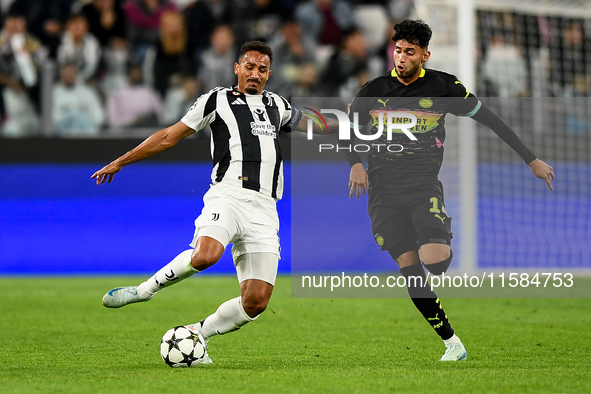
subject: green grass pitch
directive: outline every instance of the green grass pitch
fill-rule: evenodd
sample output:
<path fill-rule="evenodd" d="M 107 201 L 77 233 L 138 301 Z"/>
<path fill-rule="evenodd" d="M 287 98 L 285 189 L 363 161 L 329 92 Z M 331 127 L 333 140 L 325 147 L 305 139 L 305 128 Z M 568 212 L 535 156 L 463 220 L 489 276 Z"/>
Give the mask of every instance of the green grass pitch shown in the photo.
<path fill-rule="evenodd" d="M 407 299 L 291 299 L 289 277 L 279 278 L 269 309 L 255 322 L 237 332 L 210 339 L 210 354 L 215 364 L 186 369 L 171 369 L 159 357 L 159 339 L 170 327 L 196 322 L 215 310 L 220 303 L 239 294 L 236 278 L 198 276 L 163 291 L 149 302 L 110 311 L 101 305 L 101 296 L 112 287 L 137 284 L 141 278 L 0 278 L 0 393 L 163 393 L 182 392 L 231 393 L 235 392 L 280 393 L 380 393 L 384 392 L 467 393 L 587 393 L 591 392 L 591 311 L 588 299 L 442 299 L 452 324 L 468 349 L 467 362 L 445 363 L 437 361 L 445 350 L 441 341 Z"/>

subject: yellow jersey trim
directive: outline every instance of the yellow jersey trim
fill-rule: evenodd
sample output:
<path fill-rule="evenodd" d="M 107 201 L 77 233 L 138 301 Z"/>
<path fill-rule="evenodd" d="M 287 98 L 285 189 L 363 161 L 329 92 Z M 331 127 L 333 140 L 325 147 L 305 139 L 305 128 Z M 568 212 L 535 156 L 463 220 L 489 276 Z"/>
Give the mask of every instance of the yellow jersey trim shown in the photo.
<path fill-rule="evenodd" d="M 393 77 L 397 77 L 396 69 L 394 67 L 391 71 L 391 76 Z M 425 73 L 425 69 L 421 69 L 421 71 L 419 77 L 420 78 L 424 77 Z"/>

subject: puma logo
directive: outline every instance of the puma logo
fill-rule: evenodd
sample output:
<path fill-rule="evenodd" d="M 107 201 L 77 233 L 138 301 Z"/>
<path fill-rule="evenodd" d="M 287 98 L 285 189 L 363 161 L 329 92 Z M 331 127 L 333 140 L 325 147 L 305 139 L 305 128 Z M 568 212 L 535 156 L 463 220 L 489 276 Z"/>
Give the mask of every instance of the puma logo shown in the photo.
<path fill-rule="evenodd" d="M 439 320 L 438 316 L 438 312 L 434 318 L 427 318 L 428 321 L 432 321 Z"/>
<path fill-rule="evenodd" d="M 386 106 L 387 101 L 389 101 L 389 99 L 387 99 L 384 101 L 380 99 L 376 100 L 380 103 L 382 103 L 385 108 Z"/>
<path fill-rule="evenodd" d="M 444 223 L 445 217 L 441 217 L 439 214 L 435 214 L 434 216 L 442 221 L 442 225 Z"/>
<path fill-rule="evenodd" d="M 457 80 L 453 83 L 458 84 L 463 84 L 458 80 Z"/>

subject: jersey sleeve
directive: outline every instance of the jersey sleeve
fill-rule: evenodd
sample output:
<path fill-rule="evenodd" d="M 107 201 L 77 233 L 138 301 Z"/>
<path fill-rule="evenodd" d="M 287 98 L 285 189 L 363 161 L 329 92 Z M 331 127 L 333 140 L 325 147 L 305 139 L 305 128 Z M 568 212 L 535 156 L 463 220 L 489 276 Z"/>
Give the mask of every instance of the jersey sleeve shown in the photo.
<path fill-rule="evenodd" d="M 185 124 L 193 130 L 198 131 L 210 124 L 215 120 L 216 114 L 216 103 L 219 89 L 216 88 L 200 96 L 191 107 L 181 120 Z"/>
<path fill-rule="evenodd" d="M 284 107 L 283 114 L 281 122 L 281 130 L 287 132 L 291 132 L 294 127 L 298 124 L 302 116 L 302 112 L 298 109 L 292 106 L 286 99 L 281 96 L 279 96 L 281 100 L 280 100 Z"/>
<path fill-rule="evenodd" d="M 361 96 L 363 93 L 363 88 L 353 100 L 349 108 L 349 120 L 352 128 L 354 120 L 354 114 L 357 113 L 358 115 L 359 127 L 361 128 L 370 121 L 371 117 L 369 110 L 368 99 Z M 361 158 L 354 150 L 348 151 L 345 150 L 344 153 L 346 159 L 351 167 L 356 164 L 363 162 Z M 354 133 L 352 134 L 352 139 L 355 140 Z M 355 143 L 352 140 L 351 143 Z"/>
<path fill-rule="evenodd" d="M 458 116 L 466 116 L 471 117 L 477 112 L 481 105 L 481 103 L 476 96 L 468 91 L 465 87 L 456 77 L 452 75 L 449 82 L 448 91 L 448 96 L 452 98 L 448 103 L 448 112 Z"/>
<path fill-rule="evenodd" d="M 353 123 L 354 119 L 354 114 L 357 113 L 358 114 L 359 124 L 360 127 L 366 124 L 371 120 L 370 109 L 369 105 L 370 101 L 369 97 L 365 97 L 366 91 L 365 86 L 361 88 L 361 89 L 357 95 L 353 100 L 350 105 L 348 114 L 350 122 Z"/>

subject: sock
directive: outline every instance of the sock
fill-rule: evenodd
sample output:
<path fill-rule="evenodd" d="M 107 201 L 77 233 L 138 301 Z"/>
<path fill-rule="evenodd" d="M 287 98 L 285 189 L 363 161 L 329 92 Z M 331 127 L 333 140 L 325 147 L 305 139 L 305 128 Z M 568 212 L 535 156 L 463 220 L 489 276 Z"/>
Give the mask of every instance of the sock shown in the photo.
<path fill-rule="evenodd" d="M 138 286 L 138 290 L 141 298 L 146 299 L 150 298 L 161 289 L 179 282 L 191 276 L 195 273 L 200 272 L 192 267 L 191 260 L 193 249 L 189 249 L 182 252 L 169 263 L 158 271 L 150 278 Z"/>
<path fill-rule="evenodd" d="M 451 339 L 454 335 L 454 331 L 449 322 L 438 297 L 431 289 L 427 282 L 425 273 L 421 264 L 404 267 L 400 270 L 401 274 L 407 279 L 407 289 L 410 297 L 415 306 L 442 339 L 447 340 Z M 422 281 L 417 278 L 422 278 Z M 408 277 L 415 277 L 416 279 Z M 423 286 L 420 286 L 422 282 Z"/>
<path fill-rule="evenodd" d="M 460 339 L 459 338 L 455 333 L 451 338 L 444 340 L 443 341 L 446 346 L 450 344 L 460 344 L 462 343 Z"/>
<path fill-rule="evenodd" d="M 244 309 L 241 301 L 241 297 L 237 297 L 227 301 L 220 305 L 216 312 L 209 316 L 202 322 L 200 331 L 205 339 L 215 335 L 222 335 L 237 330 L 244 325 L 256 319 L 248 316 Z"/>

